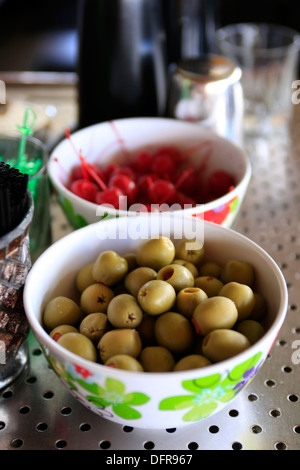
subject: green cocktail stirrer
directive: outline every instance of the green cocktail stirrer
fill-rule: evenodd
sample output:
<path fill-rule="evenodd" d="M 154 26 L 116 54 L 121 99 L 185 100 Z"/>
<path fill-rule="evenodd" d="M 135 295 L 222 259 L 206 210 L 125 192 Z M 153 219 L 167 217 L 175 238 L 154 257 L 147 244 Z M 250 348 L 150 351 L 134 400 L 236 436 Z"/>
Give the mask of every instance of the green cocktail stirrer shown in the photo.
<path fill-rule="evenodd" d="M 27 135 L 33 135 L 33 128 L 35 124 L 36 120 L 36 114 L 34 110 L 30 107 L 26 107 L 24 116 L 23 125 L 17 125 L 17 128 L 20 130 L 21 134 L 19 149 L 17 164 L 17 168 L 21 171 L 23 168 L 26 161 L 26 140 Z"/>

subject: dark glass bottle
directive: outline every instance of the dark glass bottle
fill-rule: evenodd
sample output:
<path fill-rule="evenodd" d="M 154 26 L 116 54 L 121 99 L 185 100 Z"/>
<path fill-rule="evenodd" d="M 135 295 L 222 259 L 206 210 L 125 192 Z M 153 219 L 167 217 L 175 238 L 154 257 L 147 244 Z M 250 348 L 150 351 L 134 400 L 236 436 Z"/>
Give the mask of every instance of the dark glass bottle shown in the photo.
<path fill-rule="evenodd" d="M 166 104 L 166 66 L 165 35 L 160 0 L 82 0 L 79 5 L 79 50 L 78 69 L 79 129 L 98 122 L 128 117 L 155 116 L 164 115 Z"/>
<path fill-rule="evenodd" d="M 185 59 L 195 58 L 207 54 L 215 52 L 215 31 L 219 24 L 220 20 L 220 16 L 219 12 L 220 8 L 219 0 L 162 0 L 164 7 L 164 19 L 166 30 L 168 63 L 173 64 Z"/>

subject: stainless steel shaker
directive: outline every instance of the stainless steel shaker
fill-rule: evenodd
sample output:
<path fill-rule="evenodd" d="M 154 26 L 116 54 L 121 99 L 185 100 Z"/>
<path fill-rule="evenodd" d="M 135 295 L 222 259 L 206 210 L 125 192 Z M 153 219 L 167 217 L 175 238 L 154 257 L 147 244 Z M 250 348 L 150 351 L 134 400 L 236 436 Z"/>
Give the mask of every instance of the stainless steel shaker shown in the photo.
<path fill-rule="evenodd" d="M 168 116 L 178 119 L 195 122 L 240 145 L 243 141 L 243 117 L 244 113 L 243 98 L 243 91 L 241 83 L 242 70 L 232 61 L 225 57 L 216 55 L 206 55 L 201 57 L 184 59 L 175 65 L 170 77 L 167 110 Z"/>

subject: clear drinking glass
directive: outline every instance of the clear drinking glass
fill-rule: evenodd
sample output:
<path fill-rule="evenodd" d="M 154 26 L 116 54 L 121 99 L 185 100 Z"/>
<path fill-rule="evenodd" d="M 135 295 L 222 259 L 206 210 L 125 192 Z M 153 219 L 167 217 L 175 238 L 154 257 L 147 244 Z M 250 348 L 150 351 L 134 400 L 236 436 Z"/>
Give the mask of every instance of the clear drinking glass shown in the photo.
<path fill-rule="evenodd" d="M 50 199 L 50 190 L 47 169 L 48 153 L 44 144 L 36 138 L 29 136 L 0 135 L 0 160 L 5 162 L 15 167 L 19 164 L 22 172 L 29 174 L 28 184 L 28 188 L 31 192 L 34 204 L 34 211 L 33 218 L 30 229 L 30 249 L 32 262 L 34 262 L 37 258 L 51 243 Z"/>
<path fill-rule="evenodd" d="M 299 55 L 300 38 L 299 33 L 290 28 L 281 25 L 245 23 L 227 25 L 217 30 L 216 35 L 217 48 L 219 53 L 234 60 L 242 68 L 242 81 L 245 103 L 245 132 L 260 133 L 271 132 L 273 128 L 289 121 L 292 108 L 292 83 L 296 78 Z"/>
<path fill-rule="evenodd" d="M 32 222 L 34 209 L 32 196 L 28 189 L 27 194 L 28 205 L 27 211 L 23 219 L 18 226 L 5 235 L 0 238 L 0 390 L 6 387 L 19 376 L 24 369 L 28 361 L 28 356 L 27 345 L 25 340 L 29 332 L 29 324 L 23 306 L 23 289 L 26 278 L 31 266 L 30 246 L 29 237 L 30 226 Z"/>

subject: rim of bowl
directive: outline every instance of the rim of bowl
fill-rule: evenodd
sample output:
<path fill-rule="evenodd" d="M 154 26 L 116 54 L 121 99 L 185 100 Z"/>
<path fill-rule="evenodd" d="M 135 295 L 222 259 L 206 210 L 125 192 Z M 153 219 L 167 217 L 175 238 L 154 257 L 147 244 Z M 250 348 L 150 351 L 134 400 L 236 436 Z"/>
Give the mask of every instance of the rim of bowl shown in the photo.
<path fill-rule="evenodd" d="M 271 268 L 276 276 L 281 293 L 281 298 L 277 313 L 271 325 L 262 337 L 255 343 L 246 350 L 228 359 L 200 368 L 182 371 L 158 372 L 137 372 L 119 369 L 112 369 L 122 376 L 127 377 L 131 376 L 137 378 L 144 377 L 144 380 L 151 380 L 154 378 L 161 378 L 166 376 L 170 379 L 173 377 L 194 377 L 197 373 L 201 376 L 211 375 L 221 370 L 229 370 L 233 367 L 243 362 L 257 351 L 265 349 L 261 346 L 267 336 L 272 336 L 273 340 L 270 349 L 272 347 L 286 316 L 288 304 L 288 294 L 285 279 L 281 271 L 271 256 L 261 247 L 256 243 L 244 235 L 226 227 L 218 225 L 212 222 L 204 221 L 204 225 L 213 226 L 221 235 L 243 240 L 253 249 L 257 251 L 264 260 Z M 100 371 L 109 367 L 102 364 L 88 360 L 79 356 L 63 347 L 53 340 L 43 327 L 41 323 L 32 310 L 30 299 L 32 293 L 29 284 L 34 276 L 38 275 L 39 267 L 50 255 L 54 255 L 58 245 L 69 245 L 69 240 L 73 238 L 79 240 L 85 237 L 85 233 L 94 230 L 96 226 L 104 222 L 97 222 L 98 223 L 88 225 L 69 234 L 56 242 L 45 251 L 37 260 L 28 274 L 23 293 L 24 303 L 27 318 L 38 341 L 40 337 L 43 345 L 50 350 L 55 349 L 63 356 L 65 356 L 70 362 L 74 361 L 86 368 L 96 369 Z M 105 221 L 106 224 L 113 224 L 123 220 L 125 224 L 126 217 L 122 218 L 110 219 Z M 156 217 L 158 214 L 148 215 L 138 215 L 142 218 Z"/>
<path fill-rule="evenodd" d="M 211 131 L 203 128 L 199 124 L 167 118 L 125 118 L 112 121 L 117 124 L 130 122 L 134 123 L 139 121 L 152 123 L 153 122 L 161 122 L 168 123 L 174 127 L 181 127 L 186 126 L 191 128 L 193 127 L 201 134 L 199 139 L 204 139 L 208 137 L 222 141 L 230 145 L 238 151 L 242 159 L 244 166 L 244 173 L 241 179 L 231 191 L 222 196 L 207 203 L 201 203 L 192 208 L 182 209 L 191 212 L 197 211 L 199 213 L 212 210 L 216 205 L 220 206 L 238 195 L 241 187 L 249 184 L 252 173 L 252 169 L 250 160 L 243 148 L 239 146 L 234 142 Z M 89 208 L 95 211 L 99 205 L 84 199 L 78 196 L 72 192 L 60 181 L 54 168 L 55 158 L 57 158 L 56 152 L 66 143 L 67 139 L 65 137 L 51 152 L 48 164 L 48 172 L 50 179 L 55 186 L 70 199 L 84 204 Z M 126 215 L 135 216 L 139 213 L 135 211 L 113 209 L 100 204 L 109 215 L 117 215 L 122 216 Z M 73 133 L 72 136 L 79 136 L 98 128 L 107 126 L 108 122 L 104 122 L 91 125 Z M 175 212 L 181 212 L 181 209 Z"/>

